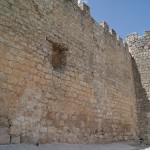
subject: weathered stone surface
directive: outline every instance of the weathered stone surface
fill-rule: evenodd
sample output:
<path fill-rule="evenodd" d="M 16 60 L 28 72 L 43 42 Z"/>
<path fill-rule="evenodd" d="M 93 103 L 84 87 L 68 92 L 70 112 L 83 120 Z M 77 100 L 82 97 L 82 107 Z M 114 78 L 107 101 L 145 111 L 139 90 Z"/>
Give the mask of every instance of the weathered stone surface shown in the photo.
<path fill-rule="evenodd" d="M 20 136 L 15 136 L 11 135 L 11 143 L 14 144 L 19 144 L 20 142 Z"/>
<path fill-rule="evenodd" d="M 18 1 L 2 0 L 0 3 L 0 52 L 1 56 L 0 63 L 0 98 L 1 102 L 0 107 L 0 118 L 9 118 L 9 125 L 3 121 L 1 129 L 5 127 L 9 128 L 9 133 L 12 137 L 10 142 L 15 143 L 23 142 L 26 143 L 61 143 L 96 143 L 112 141 L 132 140 L 137 139 L 139 131 L 136 100 L 134 85 L 131 56 L 128 50 L 127 44 L 123 44 L 122 40 L 118 38 L 114 30 L 109 31 L 109 27 L 105 22 L 98 24 L 89 16 L 89 9 L 84 3 L 80 9 L 75 2 L 64 0 L 52 0 L 48 1 L 34 0 L 27 1 L 23 0 Z M 53 56 L 54 52 L 58 54 L 55 60 Z"/>
<path fill-rule="evenodd" d="M 134 75 L 135 87 L 136 96 L 138 109 L 138 113 L 140 128 L 140 135 L 144 140 L 145 142 L 150 144 L 150 31 L 145 31 L 143 36 L 142 37 L 138 37 L 137 33 L 133 33 L 126 37 L 128 38 L 126 39 L 129 45 L 129 49 L 131 54 L 133 58 L 132 59 L 133 71 Z"/>
<path fill-rule="evenodd" d="M 7 118 L 1 117 L 0 118 L 0 127 L 9 127 L 9 123 Z"/>
<path fill-rule="evenodd" d="M 6 80 L 6 77 L 4 73 L 2 72 L 0 72 L 0 81 L 2 81 Z"/>
<path fill-rule="evenodd" d="M 8 128 L 4 128 L 0 127 L 0 144 L 9 144 L 10 142 L 10 138 L 9 129 Z"/>

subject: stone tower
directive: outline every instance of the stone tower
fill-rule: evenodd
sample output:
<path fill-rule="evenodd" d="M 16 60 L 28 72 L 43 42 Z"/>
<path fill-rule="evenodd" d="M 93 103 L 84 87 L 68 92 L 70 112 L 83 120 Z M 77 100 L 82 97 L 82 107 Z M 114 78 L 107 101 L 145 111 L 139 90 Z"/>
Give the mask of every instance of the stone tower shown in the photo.
<path fill-rule="evenodd" d="M 146 143 L 150 143 L 150 31 L 145 31 L 143 36 L 142 37 L 138 37 L 137 33 L 133 33 L 127 36 L 126 40 L 129 46 L 129 50 L 132 56 L 132 63 L 134 76 L 135 86 L 136 97 L 137 101 L 138 111 L 138 117 L 140 129 L 140 135 L 144 140 Z"/>

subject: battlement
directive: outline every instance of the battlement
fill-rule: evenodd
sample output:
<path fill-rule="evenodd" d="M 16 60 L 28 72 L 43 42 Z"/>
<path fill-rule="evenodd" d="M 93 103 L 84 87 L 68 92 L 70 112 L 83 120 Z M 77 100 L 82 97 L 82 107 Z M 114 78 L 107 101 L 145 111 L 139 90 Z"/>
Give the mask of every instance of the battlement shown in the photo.
<path fill-rule="evenodd" d="M 149 38 L 150 36 L 150 30 L 146 30 L 145 32 L 144 30 L 143 36 L 139 36 L 138 33 L 134 32 L 126 36 L 126 42 L 128 43 L 132 43 L 143 38 L 148 36 Z"/>
<path fill-rule="evenodd" d="M 80 3 L 79 6 L 84 13 L 90 14 L 90 8 L 87 4 L 83 2 L 84 3 Z"/>
<path fill-rule="evenodd" d="M 123 42 L 123 41 L 121 37 L 119 36 L 117 36 L 117 40 L 121 45 Z"/>
<path fill-rule="evenodd" d="M 110 29 L 109 32 L 112 38 L 115 40 L 117 39 L 117 35 L 115 30 L 114 29 Z"/>
<path fill-rule="evenodd" d="M 126 40 L 128 43 L 133 42 L 137 39 L 138 39 L 138 34 L 136 32 L 129 34 L 126 38 Z"/>
<path fill-rule="evenodd" d="M 104 21 L 103 20 L 100 24 L 100 26 L 102 26 L 104 30 L 105 31 L 109 31 L 109 25 Z"/>
<path fill-rule="evenodd" d="M 116 31 L 113 29 L 109 29 L 109 25 L 104 21 L 103 21 L 101 22 L 100 23 L 100 28 L 101 26 L 104 32 L 105 35 L 106 33 L 106 36 L 110 36 L 109 35 L 113 38 L 112 39 L 116 40 L 116 42 L 120 45 L 122 45 L 126 50 L 128 46 L 127 47 L 127 43 L 125 44 L 122 39 L 119 35 L 117 35 Z"/>
<path fill-rule="evenodd" d="M 150 36 L 150 30 L 146 30 L 145 32 L 144 30 L 144 36 Z"/>
<path fill-rule="evenodd" d="M 112 39 L 114 43 L 116 40 L 116 44 L 120 45 L 118 46 L 122 46 L 126 49 L 127 48 L 125 44 L 124 44 L 122 39 L 121 37 L 117 35 L 116 31 L 114 29 L 110 29 L 109 26 L 109 24 L 107 22 L 103 21 L 99 23 L 100 27 L 99 28 L 101 29 L 96 31 L 98 32 L 103 31 L 104 36 L 106 36 L 111 37 L 111 41 Z M 79 7 L 81 11 L 78 12 L 81 12 L 81 16 L 86 16 L 85 20 L 88 19 L 90 19 L 88 20 L 97 26 L 98 23 L 91 17 L 90 12 L 90 8 L 85 2 L 81 3 L 77 3 L 80 1 L 76 0 L 69 0 L 72 2 L 77 6 Z"/>

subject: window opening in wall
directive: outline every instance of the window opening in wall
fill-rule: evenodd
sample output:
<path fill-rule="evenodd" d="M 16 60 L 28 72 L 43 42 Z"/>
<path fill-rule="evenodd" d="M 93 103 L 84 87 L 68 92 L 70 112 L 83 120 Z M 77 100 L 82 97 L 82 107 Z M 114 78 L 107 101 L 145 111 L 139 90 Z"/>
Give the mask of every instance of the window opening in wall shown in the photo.
<path fill-rule="evenodd" d="M 65 68 L 66 64 L 66 58 L 67 60 L 66 55 L 66 51 L 62 46 L 61 44 L 53 44 L 53 48 L 51 57 L 52 63 L 52 65 L 54 69 L 58 69 L 61 70 Z"/>
<path fill-rule="evenodd" d="M 57 43 L 52 41 L 48 39 L 47 39 L 51 44 L 52 42 L 52 48 L 51 59 L 50 57 L 51 63 L 52 65 L 54 70 L 59 71 L 59 70 L 62 71 L 65 69 L 67 61 L 67 54 L 68 48 L 66 44 L 61 43 Z"/>

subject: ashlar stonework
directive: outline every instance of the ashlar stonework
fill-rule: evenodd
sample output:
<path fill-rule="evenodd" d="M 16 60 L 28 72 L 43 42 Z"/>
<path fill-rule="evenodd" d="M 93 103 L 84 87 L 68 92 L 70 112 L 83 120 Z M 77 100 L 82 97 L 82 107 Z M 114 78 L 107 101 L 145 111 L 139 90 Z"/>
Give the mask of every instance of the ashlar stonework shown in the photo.
<path fill-rule="evenodd" d="M 0 0 L 0 144 L 19 143 L 97 143 L 115 141 L 137 140 L 141 135 L 149 143 L 149 111 L 147 106 L 149 102 L 145 95 L 149 95 L 149 78 L 148 74 L 149 70 L 149 36 L 145 37 L 146 42 L 141 53 L 142 58 L 139 58 L 137 47 L 129 43 L 130 52 L 126 43 L 123 43 L 121 38 L 117 36 L 115 31 L 110 29 L 106 22 L 96 23 L 90 15 L 90 9 L 85 3 L 78 5 L 76 0 Z M 141 68 L 146 63 L 147 67 L 137 71 L 141 74 L 142 79 L 140 81 L 134 70 Z M 141 87 L 145 90 L 143 94 L 137 95 Z M 137 65 L 135 69 L 133 65 L 133 61 Z M 132 54 L 132 45 L 134 53 Z M 143 128 L 145 133 L 141 132 Z M 134 85 L 141 84 L 138 86 Z"/>

